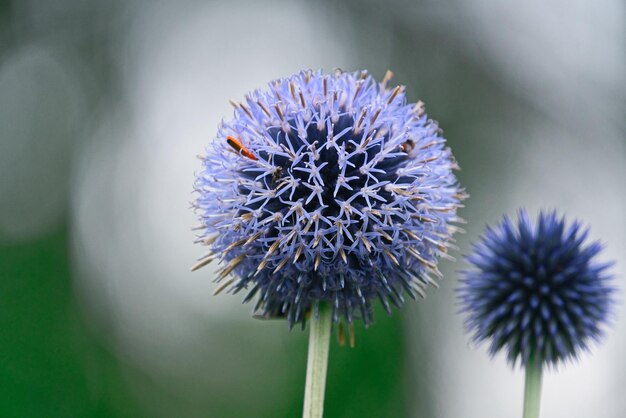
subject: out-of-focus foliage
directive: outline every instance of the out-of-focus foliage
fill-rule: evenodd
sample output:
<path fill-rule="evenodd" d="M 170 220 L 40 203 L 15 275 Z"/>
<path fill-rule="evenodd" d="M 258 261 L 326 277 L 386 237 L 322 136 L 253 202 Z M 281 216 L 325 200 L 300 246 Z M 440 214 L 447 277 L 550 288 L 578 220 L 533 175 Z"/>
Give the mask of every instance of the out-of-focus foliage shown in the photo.
<path fill-rule="evenodd" d="M 72 297 L 67 233 L 58 231 L 26 244 L 0 247 L 0 293 L 3 299 L 0 308 L 0 385 L 3 389 L 0 398 L 0 415 L 8 417 L 77 416 L 141 416 L 142 411 L 137 402 L 131 395 L 124 380 L 122 366 L 119 362 L 86 327 L 81 312 Z"/>

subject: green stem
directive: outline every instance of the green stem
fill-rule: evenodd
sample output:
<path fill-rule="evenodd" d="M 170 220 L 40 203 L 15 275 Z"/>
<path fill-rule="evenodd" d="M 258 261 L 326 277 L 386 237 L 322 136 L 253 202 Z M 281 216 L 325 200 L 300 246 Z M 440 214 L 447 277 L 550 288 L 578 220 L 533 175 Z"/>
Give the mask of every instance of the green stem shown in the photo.
<path fill-rule="evenodd" d="M 317 318 L 313 315 L 309 324 L 310 329 L 304 401 L 303 418 L 321 418 L 323 414 L 324 398 L 331 330 L 332 318 L 332 309 L 327 303 L 320 303 L 319 308 L 319 314 Z"/>
<path fill-rule="evenodd" d="M 542 382 L 542 369 L 541 364 L 537 364 L 536 362 L 531 360 L 526 366 L 524 397 L 524 403 L 523 418 L 539 418 L 541 390 Z"/>

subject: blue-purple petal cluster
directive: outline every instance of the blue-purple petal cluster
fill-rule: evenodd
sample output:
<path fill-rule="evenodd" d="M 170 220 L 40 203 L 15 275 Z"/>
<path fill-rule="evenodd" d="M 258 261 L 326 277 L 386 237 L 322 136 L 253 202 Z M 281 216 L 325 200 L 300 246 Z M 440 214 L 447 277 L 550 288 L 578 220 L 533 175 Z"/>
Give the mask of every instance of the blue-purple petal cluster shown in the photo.
<path fill-rule="evenodd" d="M 598 242 L 586 243 L 588 231 L 577 221 L 569 225 L 554 212 L 541 212 L 536 223 L 532 224 L 526 212 L 521 209 L 517 224 L 507 217 L 495 228 L 488 227 L 480 241 L 473 246 L 473 253 L 466 258 L 475 268 L 464 272 L 458 292 L 463 311 L 468 315 L 466 326 L 472 332 L 476 341 L 491 340 L 489 350 L 492 355 L 504 348 L 511 365 L 520 360 L 522 365 L 532 363 L 554 365 L 564 360 L 576 358 L 581 349 L 586 350 L 590 341 L 598 340 L 612 310 L 615 292 L 607 268 L 613 263 L 601 263 L 596 259 L 603 246 Z"/>
<path fill-rule="evenodd" d="M 388 87 L 390 72 L 379 84 L 366 72 L 325 74 L 321 72 L 304 71 L 287 78 L 270 82 L 267 89 L 249 93 L 243 102 L 232 102 L 235 108 L 233 120 L 221 123 L 216 139 L 208 146 L 195 186 L 198 196 L 195 202 L 201 221 L 199 241 L 211 248 L 195 267 L 205 265 L 214 258 L 220 259 L 219 290 L 247 291 L 244 302 L 256 298 L 255 314 L 264 317 L 286 317 L 291 325 L 305 321 L 306 314 L 322 300 L 333 305 L 335 322 L 344 317 L 350 324 L 356 317 L 371 323 L 374 301 L 380 301 L 387 311 L 403 303 L 405 293 L 412 297 L 424 296 L 426 287 L 436 284 L 438 256 L 446 256 L 456 228 L 450 224 L 458 220 L 456 212 L 464 195 L 453 173 L 457 166 L 436 122 L 427 118 L 422 103 L 407 105 L 404 86 Z"/>

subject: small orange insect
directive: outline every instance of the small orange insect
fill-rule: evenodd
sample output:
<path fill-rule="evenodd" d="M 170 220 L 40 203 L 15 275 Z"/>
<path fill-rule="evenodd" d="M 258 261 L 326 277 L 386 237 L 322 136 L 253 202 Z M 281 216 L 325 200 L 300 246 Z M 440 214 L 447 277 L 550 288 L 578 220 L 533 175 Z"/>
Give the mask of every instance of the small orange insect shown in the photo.
<path fill-rule="evenodd" d="M 413 150 L 415 146 L 415 142 L 411 139 L 407 139 L 401 146 L 402 152 L 409 153 Z"/>
<path fill-rule="evenodd" d="M 226 139 L 227 139 L 227 143 L 236 151 L 240 154 L 252 160 L 257 160 L 257 157 L 249 150 L 242 144 L 240 140 L 232 136 L 227 136 Z"/>

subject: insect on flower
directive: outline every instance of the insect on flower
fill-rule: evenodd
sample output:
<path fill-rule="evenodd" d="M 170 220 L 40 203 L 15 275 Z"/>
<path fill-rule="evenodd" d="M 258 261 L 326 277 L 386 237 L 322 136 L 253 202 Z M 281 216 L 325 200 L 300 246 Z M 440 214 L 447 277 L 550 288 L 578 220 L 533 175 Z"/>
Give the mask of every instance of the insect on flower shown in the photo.
<path fill-rule="evenodd" d="M 415 148 L 415 142 L 411 139 L 407 139 L 400 147 L 402 151 L 408 154 L 409 153 Z"/>
<path fill-rule="evenodd" d="M 252 160 L 257 160 L 256 156 L 241 143 L 241 141 L 236 138 L 232 136 L 229 135 L 225 138 L 227 139 L 227 143 L 237 152 L 242 155 Z"/>
<path fill-rule="evenodd" d="M 219 284 L 215 292 L 246 292 L 244 302 L 255 300 L 255 317 L 271 318 L 286 317 L 290 326 L 307 321 L 320 303 L 332 305 L 334 323 L 361 320 L 367 325 L 373 322 L 374 306 L 379 301 L 387 312 L 404 304 L 405 297 L 424 297 L 429 286 L 438 287 L 437 279 L 442 277 L 437 265 L 439 258 L 450 258 L 447 250 L 455 248 L 453 234 L 460 229 L 453 224 L 463 222 L 456 213 L 466 195 L 453 173 L 458 167 L 437 123 L 427 116 L 422 103 L 408 103 L 403 86 L 390 87 L 391 71 L 379 83 L 365 71 L 326 73 L 307 70 L 282 79 L 271 81 L 267 87 L 247 94 L 242 102 L 232 101 L 234 116 L 220 124 L 217 138 L 227 139 L 213 141 L 206 150 L 202 169 L 196 180 L 197 199 L 195 203 L 201 224 L 198 242 L 211 248 L 194 266 L 193 271 L 218 258 L 220 265 L 215 281 Z M 245 158 L 232 158 L 232 151 Z"/>

